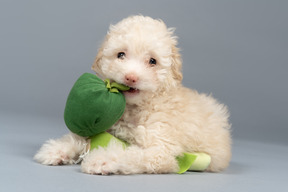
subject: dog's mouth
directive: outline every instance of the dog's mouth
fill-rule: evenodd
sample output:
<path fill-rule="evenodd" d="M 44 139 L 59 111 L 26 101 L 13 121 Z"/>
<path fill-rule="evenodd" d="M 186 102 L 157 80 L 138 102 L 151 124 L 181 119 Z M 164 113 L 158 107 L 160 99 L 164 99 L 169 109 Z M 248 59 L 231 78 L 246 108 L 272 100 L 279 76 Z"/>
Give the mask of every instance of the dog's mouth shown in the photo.
<path fill-rule="evenodd" d="M 131 95 L 132 96 L 137 94 L 141 91 L 140 90 L 136 88 L 130 87 L 130 89 L 126 91 L 124 91 L 122 92 L 126 95 Z"/>
<path fill-rule="evenodd" d="M 123 83 L 123 84 L 122 83 L 118 83 L 118 84 L 122 85 L 121 84 L 128 87 L 129 87 L 129 90 L 124 90 L 126 91 L 122 90 L 122 93 L 126 96 L 132 96 L 137 95 L 140 91 L 138 88 L 129 86 L 129 85 Z M 117 83 L 117 81 L 112 80 L 112 82 L 116 82 Z"/>

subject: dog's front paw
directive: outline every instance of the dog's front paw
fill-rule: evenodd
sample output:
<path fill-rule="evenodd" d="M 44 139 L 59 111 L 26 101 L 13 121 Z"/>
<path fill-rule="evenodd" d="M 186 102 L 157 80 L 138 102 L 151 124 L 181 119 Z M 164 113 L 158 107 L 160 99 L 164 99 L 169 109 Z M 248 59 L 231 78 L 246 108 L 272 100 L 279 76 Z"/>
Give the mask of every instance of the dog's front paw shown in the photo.
<path fill-rule="evenodd" d="M 81 165 L 82 166 L 82 170 L 84 173 L 100 175 L 105 175 L 116 174 L 118 173 L 118 169 L 117 160 L 116 156 L 112 156 L 106 151 L 99 149 L 101 150 L 93 150 L 90 154 L 85 157 Z"/>
<path fill-rule="evenodd" d="M 36 154 L 33 159 L 40 163 L 46 165 L 56 165 L 69 164 L 73 164 L 74 160 L 73 158 L 77 155 L 76 154 L 71 148 L 71 146 L 68 146 L 68 143 L 63 143 L 58 141 L 58 142 L 54 140 L 49 140 L 48 142 L 44 144 Z"/>
<path fill-rule="evenodd" d="M 114 150 L 116 151 L 107 150 L 102 148 L 96 149 L 90 152 L 83 160 L 81 166 L 82 171 L 85 173 L 91 174 L 102 175 L 119 174 L 119 159 L 121 159 L 121 149 L 123 151 L 122 146 L 120 150 L 120 151 Z"/>

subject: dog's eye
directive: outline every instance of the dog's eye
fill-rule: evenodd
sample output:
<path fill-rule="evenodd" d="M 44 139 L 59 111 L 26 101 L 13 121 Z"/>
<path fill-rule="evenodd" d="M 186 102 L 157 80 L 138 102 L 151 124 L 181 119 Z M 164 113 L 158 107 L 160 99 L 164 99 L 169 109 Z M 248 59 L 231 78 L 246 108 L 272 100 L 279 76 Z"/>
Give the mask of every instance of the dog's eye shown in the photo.
<path fill-rule="evenodd" d="M 117 58 L 122 59 L 124 59 L 125 55 L 125 53 L 124 52 L 120 52 L 117 54 Z"/>
<path fill-rule="evenodd" d="M 158 64 L 157 63 L 156 59 L 152 58 L 150 58 L 149 63 L 149 64 L 154 65 Z"/>

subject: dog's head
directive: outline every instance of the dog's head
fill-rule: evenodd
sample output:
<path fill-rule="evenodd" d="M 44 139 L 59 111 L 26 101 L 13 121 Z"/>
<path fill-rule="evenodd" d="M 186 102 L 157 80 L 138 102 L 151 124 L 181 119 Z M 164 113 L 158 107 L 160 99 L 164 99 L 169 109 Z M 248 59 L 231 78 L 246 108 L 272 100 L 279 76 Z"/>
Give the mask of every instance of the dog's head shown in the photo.
<path fill-rule="evenodd" d="M 127 103 L 137 104 L 142 100 L 147 99 L 160 93 L 176 87 L 181 83 L 182 77 L 181 69 L 182 63 L 178 48 L 176 47 L 177 43 L 177 38 L 173 34 L 173 29 L 169 28 L 160 20 L 155 20 L 149 17 L 139 16 L 132 16 L 121 21 L 117 24 L 110 27 L 104 42 L 99 51 L 92 68 L 101 78 L 108 78 L 131 87 L 130 91 L 124 92 Z"/>

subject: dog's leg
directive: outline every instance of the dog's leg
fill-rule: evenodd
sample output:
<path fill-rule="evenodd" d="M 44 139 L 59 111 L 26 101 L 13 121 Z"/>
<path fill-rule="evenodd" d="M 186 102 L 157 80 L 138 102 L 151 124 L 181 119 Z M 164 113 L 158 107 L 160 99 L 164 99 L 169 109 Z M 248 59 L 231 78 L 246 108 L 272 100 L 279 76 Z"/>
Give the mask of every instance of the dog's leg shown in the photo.
<path fill-rule="evenodd" d="M 40 163 L 46 165 L 54 165 L 69 164 L 73 164 L 75 161 L 79 156 L 85 149 L 85 143 L 86 143 L 85 139 L 81 137 L 71 133 L 66 135 L 59 139 L 53 140 L 48 140 L 40 149 L 36 154 L 33 159 Z"/>
<path fill-rule="evenodd" d="M 207 167 L 207 171 L 212 172 L 218 172 L 223 170 L 228 167 L 231 157 L 231 141 L 228 131 L 226 134 L 222 134 L 221 138 L 220 135 L 219 138 L 221 139 L 219 139 L 208 145 L 207 146 L 207 142 L 201 146 L 205 146 L 202 151 L 204 151 L 211 156 L 211 162 L 208 168 Z"/>
<path fill-rule="evenodd" d="M 153 173 L 176 173 L 179 169 L 177 161 L 175 157 L 171 152 L 171 151 L 162 147 L 153 147 L 145 149 L 135 146 L 131 146 L 125 149 L 123 149 L 122 145 L 112 144 L 105 149 L 103 148 L 95 149 L 88 154 L 84 159 L 82 163 L 82 171 L 86 173 L 93 174 L 107 175 L 108 174 L 130 174 Z"/>

